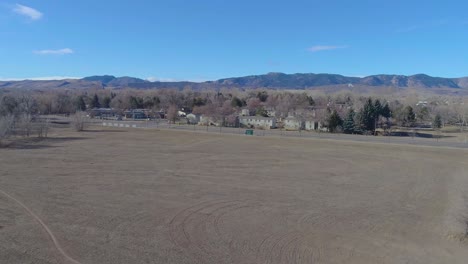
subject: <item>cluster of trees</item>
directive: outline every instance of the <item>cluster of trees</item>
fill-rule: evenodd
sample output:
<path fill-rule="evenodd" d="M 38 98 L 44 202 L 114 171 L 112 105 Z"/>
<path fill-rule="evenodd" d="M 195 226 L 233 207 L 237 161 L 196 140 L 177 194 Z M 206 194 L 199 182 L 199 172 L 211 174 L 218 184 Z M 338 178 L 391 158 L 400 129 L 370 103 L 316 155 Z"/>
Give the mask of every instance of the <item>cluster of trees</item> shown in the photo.
<path fill-rule="evenodd" d="M 392 116 L 392 112 L 389 107 L 388 103 L 382 104 L 378 98 L 373 102 L 372 98 L 368 98 L 364 106 L 356 113 L 353 108 L 349 109 L 349 110 L 344 120 L 341 120 L 341 117 L 335 112 L 330 116 L 329 127 L 331 132 L 335 131 L 340 125 L 344 133 L 350 134 L 375 133 L 375 130 L 379 127 L 388 128 L 390 125 L 390 119 Z M 410 106 L 407 107 L 411 108 Z"/>
<path fill-rule="evenodd" d="M 350 92 L 340 92 L 332 94 L 326 94 L 314 91 L 254 90 L 225 89 L 217 90 L 166 89 L 148 90 L 126 89 L 121 90 L 99 89 L 97 90 L 52 90 L 19 92 L 0 90 L 0 115 L 2 124 L 15 123 L 15 127 L 19 127 L 23 120 L 32 120 L 35 115 L 64 114 L 87 111 L 94 108 L 112 108 L 122 110 L 143 108 L 158 111 L 164 111 L 169 119 L 174 122 L 178 119 L 178 110 L 202 114 L 220 125 L 230 126 L 243 108 L 247 109 L 250 115 L 283 117 L 292 116 L 304 120 L 314 120 L 326 125 L 331 132 L 357 133 L 374 133 L 377 128 L 387 129 L 393 125 L 408 127 L 419 125 L 441 127 L 447 124 L 466 126 L 468 114 L 468 102 L 466 98 L 443 96 L 419 96 L 415 94 L 405 94 L 397 97 L 393 94 L 366 96 Z M 424 100 L 422 104 L 417 103 Z"/>
<path fill-rule="evenodd" d="M 44 119 L 37 116 L 39 105 L 36 99 L 30 93 L 21 93 L 13 95 L 4 95 L 0 94 L 0 145 L 2 144 L 2 140 L 13 134 L 28 137 L 34 133 L 39 137 L 47 137 L 49 125 L 48 119 Z"/>

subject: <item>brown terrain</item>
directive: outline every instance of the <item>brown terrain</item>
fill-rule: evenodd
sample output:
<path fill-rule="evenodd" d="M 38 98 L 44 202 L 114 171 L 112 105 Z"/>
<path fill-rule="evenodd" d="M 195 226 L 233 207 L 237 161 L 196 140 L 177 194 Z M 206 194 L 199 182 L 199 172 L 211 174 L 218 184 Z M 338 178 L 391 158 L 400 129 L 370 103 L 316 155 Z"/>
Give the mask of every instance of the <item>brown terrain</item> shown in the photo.
<path fill-rule="evenodd" d="M 468 214 L 466 191 L 468 184 L 468 151 L 464 149 L 313 139 L 246 136 L 162 130 L 117 130 L 96 128 L 90 131 L 79 133 L 63 129 L 55 131 L 51 138 L 40 142 L 14 145 L 0 150 L 0 263 L 72 263 L 76 264 L 161 263 L 414 263 L 468 263 L 468 250 L 466 242 Z"/>

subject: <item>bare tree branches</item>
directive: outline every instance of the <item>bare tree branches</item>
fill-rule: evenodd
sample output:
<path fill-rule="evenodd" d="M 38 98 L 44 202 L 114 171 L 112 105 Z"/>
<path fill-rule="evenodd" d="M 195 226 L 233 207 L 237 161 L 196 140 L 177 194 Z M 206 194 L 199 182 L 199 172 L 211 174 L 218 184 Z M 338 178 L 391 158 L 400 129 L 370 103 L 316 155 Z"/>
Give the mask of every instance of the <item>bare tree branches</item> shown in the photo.
<path fill-rule="evenodd" d="M 75 131 L 82 131 L 85 129 L 86 125 L 87 117 L 85 112 L 77 112 L 73 115 L 72 120 L 72 124 Z"/>
<path fill-rule="evenodd" d="M 10 134 L 14 121 L 14 116 L 10 114 L 8 115 L 6 115 L 0 116 L 0 147 L 2 144 L 2 140 L 6 139 Z"/>

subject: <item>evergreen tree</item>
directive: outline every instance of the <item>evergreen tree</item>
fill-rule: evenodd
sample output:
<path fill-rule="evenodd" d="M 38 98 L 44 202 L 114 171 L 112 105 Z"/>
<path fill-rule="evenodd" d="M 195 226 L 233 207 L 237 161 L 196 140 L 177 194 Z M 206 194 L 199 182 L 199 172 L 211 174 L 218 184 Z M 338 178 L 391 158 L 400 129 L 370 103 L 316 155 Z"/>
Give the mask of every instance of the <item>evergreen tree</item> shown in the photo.
<path fill-rule="evenodd" d="M 403 118 L 404 118 L 403 122 L 405 126 L 410 126 L 410 127 L 414 125 L 416 118 L 416 116 L 414 112 L 412 107 L 410 106 L 406 106 L 404 110 L 404 114 Z"/>
<path fill-rule="evenodd" d="M 233 97 L 231 102 L 231 106 L 234 107 L 242 107 L 243 105 L 242 99 L 241 101 L 238 97 Z"/>
<path fill-rule="evenodd" d="M 86 109 L 86 104 L 84 100 L 83 96 L 79 96 L 76 100 L 76 110 L 81 111 L 85 111 Z"/>
<path fill-rule="evenodd" d="M 381 115 L 388 120 L 391 116 L 391 111 L 387 102 L 382 109 L 381 111 Z"/>
<path fill-rule="evenodd" d="M 374 113 L 375 119 L 379 119 L 379 118 L 381 115 L 382 117 L 383 107 L 379 99 L 377 99 L 374 104 Z"/>
<path fill-rule="evenodd" d="M 136 97 L 132 96 L 128 99 L 130 100 L 130 105 L 131 109 L 140 109 L 144 107 L 144 103 L 143 98 L 139 97 Z"/>
<path fill-rule="evenodd" d="M 371 98 L 369 98 L 363 108 L 360 112 L 360 123 L 363 130 L 368 131 L 374 131 L 375 129 L 375 121 L 376 123 L 375 114 L 374 105 Z"/>
<path fill-rule="evenodd" d="M 204 99 L 200 97 L 197 97 L 193 99 L 193 102 L 192 107 L 198 106 L 196 107 L 198 107 L 206 105 L 206 99 Z M 159 101 L 159 98 L 158 99 Z"/>
<path fill-rule="evenodd" d="M 266 91 L 262 91 L 257 93 L 257 98 L 262 102 L 266 102 L 266 101 L 268 97 L 268 93 Z"/>
<path fill-rule="evenodd" d="M 437 114 L 434 119 L 433 126 L 433 128 L 441 128 L 442 126 L 442 119 L 440 115 L 441 114 Z"/>
<path fill-rule="evenodd" d="M 374 104 L 374 132 L 378 125 L 380 123 L 378 123 L 380 116 L 382 116 L 383 107 L 379 99 L 376 99 L 375 103 Z"/>
<path fill-rule="evenodd" d="M 333 111 L 329 117 L 328 120 L 328 128 L 331 133 L 335 132 L 337 129 L 339 127 L 343 125 L 343 121 L 341 117 L 339 115 L 336 110 L 333 110 Z"/>
<path fill-rule="evenodd" d="M 104 108 L 110 108 L 111 98 L 106 96 L 102 101 L 103 101 L 102 104 Z"/>
<path fill-rule="evenodd" d="M 348 113 L 347 116 L 343 122 L 343 129 L 344 133 L 349 134 L 355 133 L 356 130 L 355 123 L 354 119 L 356 114 L 352 108 Z"/>
<path fill-rule="evenodd" d="M 100 104 L 98 95 L 96 94 L 95 94 L 91 102 L 90 107 L 93 108 L 100 108 Z"/>

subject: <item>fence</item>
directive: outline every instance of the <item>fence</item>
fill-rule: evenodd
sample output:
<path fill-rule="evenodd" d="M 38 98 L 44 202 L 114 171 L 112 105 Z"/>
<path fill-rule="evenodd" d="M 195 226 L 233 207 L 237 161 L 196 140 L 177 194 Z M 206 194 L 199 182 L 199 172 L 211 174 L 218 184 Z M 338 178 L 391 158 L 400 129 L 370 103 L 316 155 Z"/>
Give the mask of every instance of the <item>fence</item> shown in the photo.
<path fill-rule="evenodd" d="M 430 146 L 442 146 L 462 148 L 468 148 L 467 139 L 449 140 L 450 136 L 444 136 L 435 138 L 411 137 L 385 136 L 372 136 L 341 134 L 335 134 L 317 131 L 306 131 L 302 130 L 296 131 L 289 131 L 282 129 L 268 129 L 264 130 L 260 129 L 248 129 L 254 131 L 248 133 L 249 135 L 258 136 L 292 137 L 301 138 L 340 140 L 346 140 L 362 142 L 392 143 L 401 144 L 423 145 Z M 172 129 L 182 131 L 194 131 L 212 133 L 246 135 L 246 128 L 219 127 L 209 126 L 204 126 L 184 124 L 171 124 L 166 122 L 156 121 L 139 121 L 135 122 L 129 121 L 115 121 L 111 122 L 102 122 L 102 126 L 123 128 Z"/>
<path fill-rule="evenodd" d="M 132 127 L 133 128 L 137 128 L 137 125 L 135 124 L 129 124 L 119 123 L 103 122 L 102 124 L 103 126 L 114 127 L 121 127 L 128 128 Z"/>

